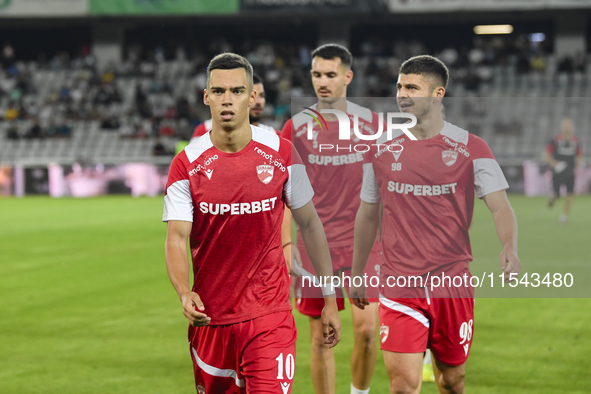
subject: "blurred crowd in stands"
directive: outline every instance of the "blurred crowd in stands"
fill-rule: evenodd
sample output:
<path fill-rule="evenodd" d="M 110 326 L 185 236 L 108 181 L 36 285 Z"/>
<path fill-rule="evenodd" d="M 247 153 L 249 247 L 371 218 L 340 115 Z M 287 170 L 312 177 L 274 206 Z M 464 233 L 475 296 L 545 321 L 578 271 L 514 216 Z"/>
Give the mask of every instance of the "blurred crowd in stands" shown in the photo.
<path fill-rule="evenodd" d="M 74 121 L 98 121 L 104 130 L 118 133 L 123 138 L 174 137 L 188 139 L 196 125 L 209 118 L 209 112 L 202 102 L 206 79 L 206 67 L 211 57 L 225 50 L 245 54 L 264 81 L 267 103 L 264 122 L 279 129 L 289 116 L 291 97 L 313 96 L 309 73 L 312 47 L 299 43 L 244 40 L 237 45 L 221 38 L 210 42 L 205 48 L 188 51 L 181 45 L 174 42 L 148 50 L 132 45 L 124 49 L 124 60 L 118 64 L 111 63 L 101 66 L 89 47 L 82 47 L 78 56 L 70 57 L 65 51 L 48 60 L 41 58 L 35 62 L 19 62 L 18 49 L 5 44 L 0 55 L 0 118 L 9 123 L 7 138 L 69 138 Z M 547 61 L 550 49 L 539 32 L 537 37 L 525 35 L 505 37 L 475 38 L 472 46 L 450 47 L 434 49 L 417 39 L 389 41 L 384 38 L 370 38 L 353 47 L 355 79 L 348 92 L 351 97 L 380 97 L 396 95 L 397 69 L 405 59 L 418 54 L 431 53 L 443 60 L 450 68 L 452 84 L 450 92 L 453 96 L 453 87 L 462 84 L 466 90 L 477 90 L 480 84 L 488 82 L 494 77 L 494 68 L 499 67 L 517 74 L 536 72 L 568 73 L 585 72 L 587 55 L 580 53 L 557 60 L 554 70 L 547 71 Z M 27 120 L 26 129 L 22 128 L 23 120 Z"/>

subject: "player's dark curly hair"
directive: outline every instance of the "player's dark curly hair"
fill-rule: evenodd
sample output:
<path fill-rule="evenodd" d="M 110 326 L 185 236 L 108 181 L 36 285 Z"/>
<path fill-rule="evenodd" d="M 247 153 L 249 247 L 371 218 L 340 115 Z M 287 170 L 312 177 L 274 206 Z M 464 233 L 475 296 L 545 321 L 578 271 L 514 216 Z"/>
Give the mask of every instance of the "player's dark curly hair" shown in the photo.
<path fill-rule="evenodd" d="M 261 77 L 257 74 L 253 74 L 253 84 L 262 84 L 263 82 Z"/>
<path fill-rule="evenodd" d="M 449 78 L 449 71 L 443 62 L 433 56 L 427 55 L 419 55 L 406 60 L 400 67 L 399 73 L 404 74 L 417 74 L 427 76 L 434 76 L 440 80 L 441 85 L 446 89 Z"/>
<path fill-rule="evenodd" d="M 237 54 L 231 53 L 221 53 L 214 57 L 210 62 L 207 69 L 207 86 L 209 86 L 209 81 L 211 77 L 211 72 L 217 69 L 226 70 L 230 70 L 239 68 L 243 68 L 246 72 L 247 80 L 250 84 L 250 88 L 252 89 L 253 83 L 253 68 L 249 61 L 245 58 Z"/>
<path fill-rule="evenodd" d="M 353 58 L 351 54 L 348 49 L 342 46 L 337 44 L 330 43 L 321 46 L 312 51 L 311 58 L 318 57 L 329 60 L 336 58 L 341 58 L 341 64 L 351 68 L 352 64 Z"/>

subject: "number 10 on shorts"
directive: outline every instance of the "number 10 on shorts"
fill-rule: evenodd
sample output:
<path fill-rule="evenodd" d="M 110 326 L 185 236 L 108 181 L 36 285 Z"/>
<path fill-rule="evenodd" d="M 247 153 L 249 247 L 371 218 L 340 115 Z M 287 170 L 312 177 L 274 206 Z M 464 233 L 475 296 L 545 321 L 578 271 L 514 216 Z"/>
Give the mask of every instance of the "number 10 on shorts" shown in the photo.
<path fill-rule="evenodd" d="M 292 354 L 288 354 L 285 358 L 285 363 L 282 352 L 276 359 L 278 363 L 278 374 L 277 379 L 282 380 L 284 379 L 284 370 L 287 379 L 292 380 L 294 376 L 295 368 L 295 362 L 294 358 Z M 284 368 L 285 365 L 285 370 Z"/>

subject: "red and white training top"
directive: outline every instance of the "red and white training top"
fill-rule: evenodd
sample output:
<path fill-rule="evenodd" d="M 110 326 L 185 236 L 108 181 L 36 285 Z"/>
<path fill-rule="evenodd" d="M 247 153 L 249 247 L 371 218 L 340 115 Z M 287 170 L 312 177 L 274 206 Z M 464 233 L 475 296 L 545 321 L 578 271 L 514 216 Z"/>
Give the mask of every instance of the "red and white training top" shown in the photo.
<path fill-rule="evenodd" d="M 208 119 L 197 126 L 196 127 L 190 141 L 192 141 L 208 132 L 212 130 L 212 119 Z M 281 132 L 272 127 L 264 124 L 259 123 L 258 127 L 267 131 L 280 135 Z"/>
<path fill-rule="evenodd" d="M 233 324 L 278 311 L 291 310 L 290 295 L 290 281 L 282 249 L 281 226 L 285 204 L 292 209 L 299 209 L 312 199 L 313 191 L 300 158 L 294 153 L 290 142 L 251 124 L 252 141 L 238 153 L 226 153 L 214 148 L 208 133 L 193 142 L 174 158 L 170 168 L 164 202 L 163 221 L 176 220 L 193 222 L 190 238 L 194 277 L 193 291 L 200 295 L 212 325 Z"/>
<path fill-rule="evenodd" d="M 210 131 L 212 128 L 212 119 L 210 118 L 201 123 L 195 127 L 193 134 L 191 138 L 191 142 L 198 137 L 199 137 Z"/>
<path fill-rule="evenodd" d="M 353 245 L 355 216 L 359 208 L 360 201 L 358 196 L 361 190 L 364 154 L 355 150 L 356 144 L 369 142 L 357 139 L 353 133 L 354 114 L 358 115 L 359 129 L 362 134 L 376 134 L 379 124 L 379 116 L 369 109 L 354 103 L 347 101 L 347 114 L 351 122 L 351 140 L 345 140 L 339 141 L 339 134 L 338 121 L 327 121 L 328 128 L 324 130 L 313 120 L 312 125 L 313 140 L 308 139 L 307 133 L 310 117 L 304 113 L 298 113 L 283 126 L 282 138 L 290 139 L 303 160 L 315 192 L 313 201 L 319 216 L 323 224 L 329 247 L 334 248 Z M 324 149 L 332 144 L 334 148 Z M 301 244 L 301 237 L 298 237 L 298 244 Z M 309 108 L 316 109 L 317 104 Z"/>
<path fill-rule="evenodd" d="M 366 156 L 361 199 L 369 203 L 383 202 L 382 237 L 385 263 L 381 270 L 381 280 L 385 281 L 388 276 L 432 275 L 443 272 L 447 275 L 453 275 L 468 267 L 472 257 L 468 230 L 472 219 L 474 204 L 474 194 L 481 198 L 488 194 L 509 188 L 508 184 L 490 149 L 484 140 L 446 121 L 439 135 L 429 139 L 412 141 L 400 131 L 394 132 L 392 141 L 386 141 L 386 133 L 377 141 L 378 147 L 374 147 Z"/>

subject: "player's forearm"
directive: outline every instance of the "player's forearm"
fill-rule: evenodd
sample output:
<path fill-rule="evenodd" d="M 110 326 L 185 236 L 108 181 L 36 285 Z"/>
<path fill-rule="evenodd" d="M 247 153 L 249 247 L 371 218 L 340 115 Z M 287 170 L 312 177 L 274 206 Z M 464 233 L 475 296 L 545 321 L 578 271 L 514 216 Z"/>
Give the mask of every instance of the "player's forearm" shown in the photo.
<path fill-rule="evenodd" d="M 171 282 L 181 301 L 183 296 L 191 291 L 190 280 L 190 266 L 187 254 L 186 243 L 174 242 L 167 241 L 165 247 L 165 258 L 168 275 Z"/>
<path fill-rule="evenodd" d="M 514 249 L 516 252 L 518 248 L 518 226 L 516 217 L 513 210 L 509 204 L 507 203 L 493 213 L 494 222 L 498 237 L 505 249 Z"/>
<path fill-rule="evenodd" d="M 320 219 L 316 216 L 307 226 L 300 226 L 301 235 L 307 252 L 311 262 L 318 277 L 331 276 L 333 273 L 331 260 L 325 233 Z"/>
<path fill-rule="evenodd" d="M 547 164 L 552 167 L 554 167 L 557 163 L 557 162 L 552 156 L 549 152 L 544 152 L 544 159 Z"/>
<path fill-rule="evenodd" d="M 354 247 L 352 269 L 352 276 L 361 276 L 365 268 L 369 256 L 376 238 L 377 233 L 380 223 L 380 217 L 375 218 L 367 215 L 364 211 L 363 207 L 361 207 L 356 216 L 354 234 Z"/>
<path fill-rule="evenodd" d="M 281 231 L 282 235 L 282 244 L 285 245 L 290 242 L 292 242 L 291 235 L 291 225 L 292 219 L 291 210 L 289 210 L 286 206 L 285 209 L 283 218 Z"/>

